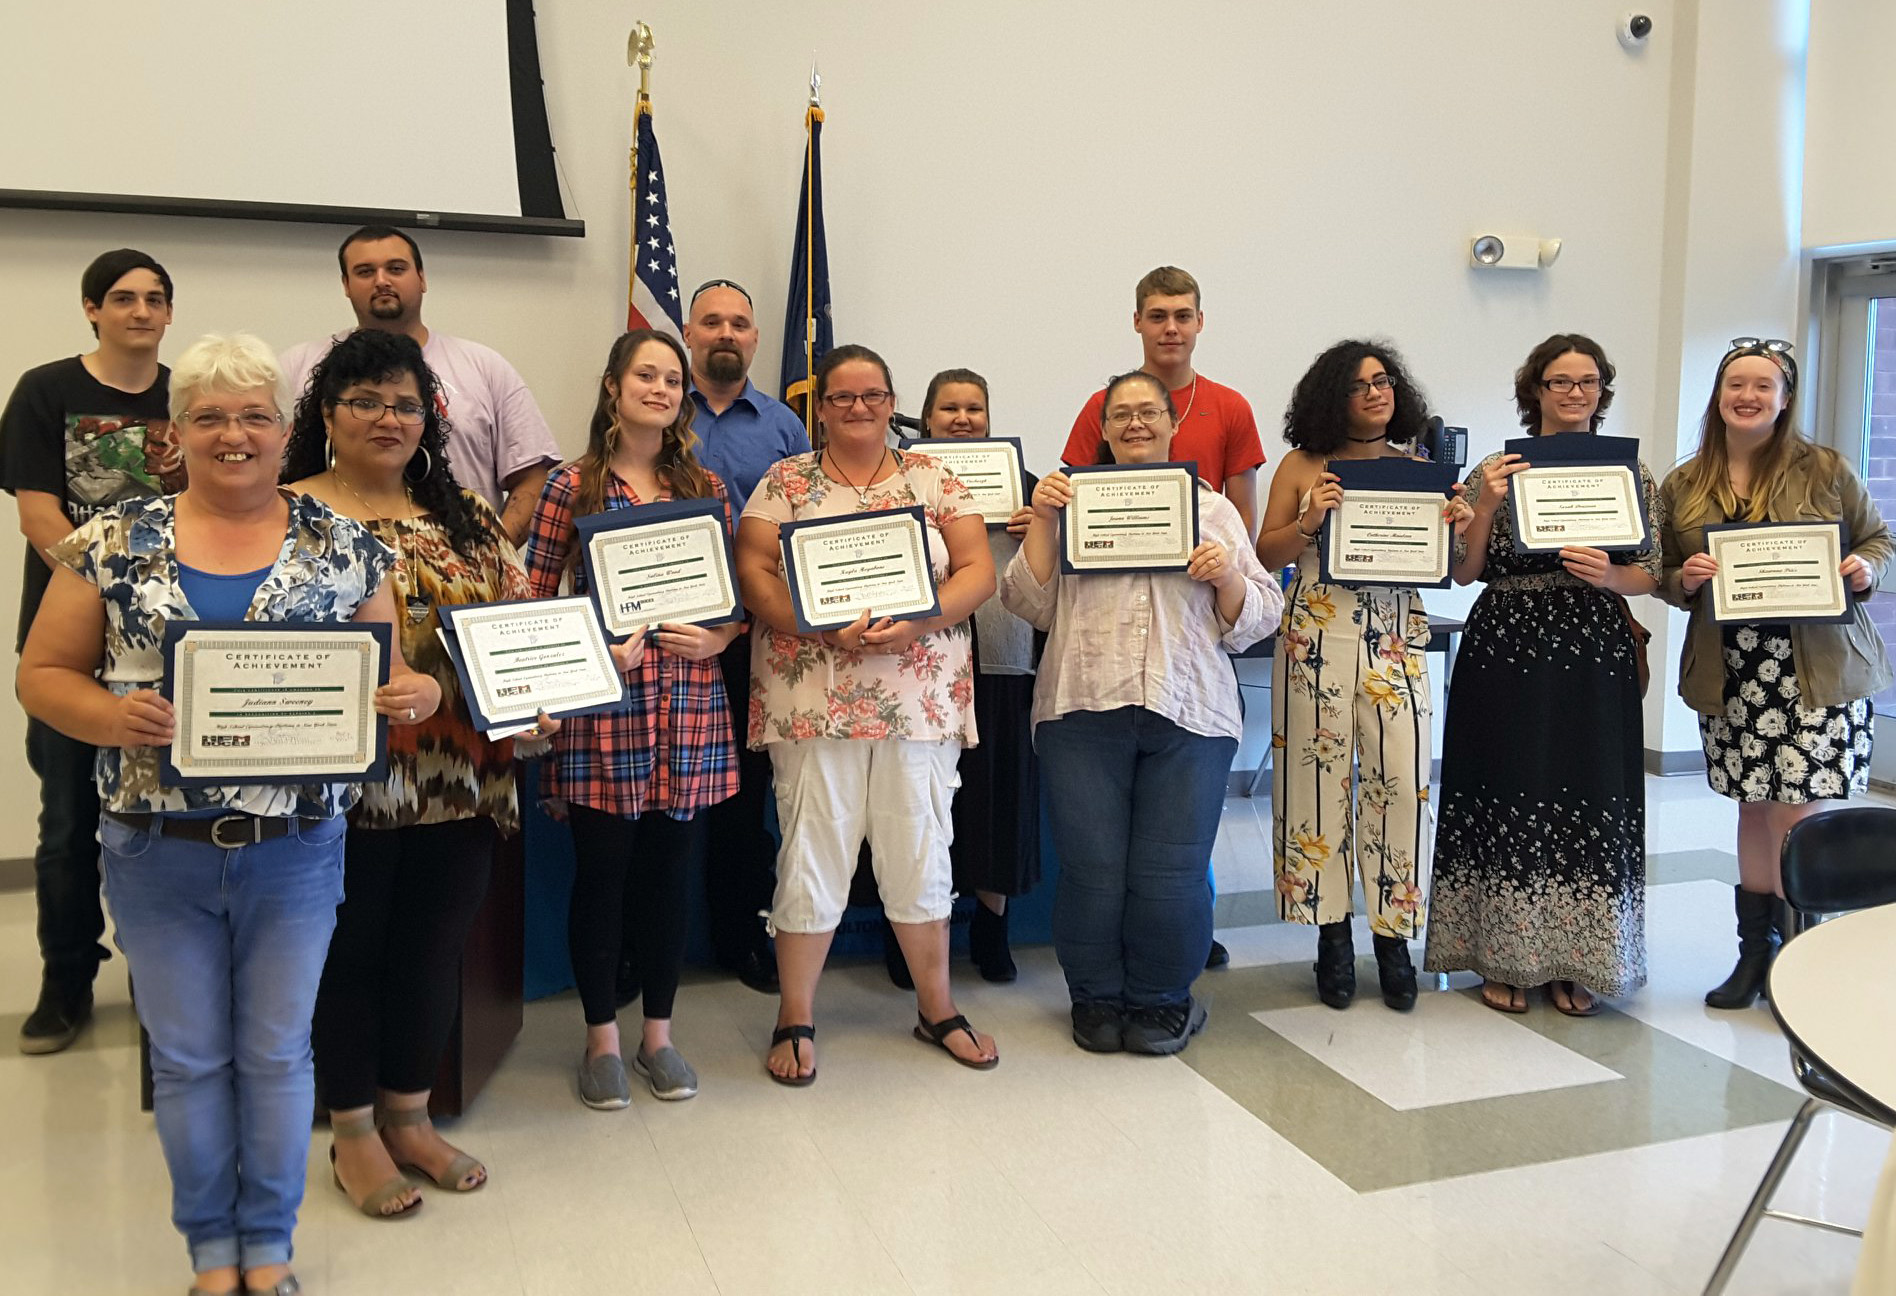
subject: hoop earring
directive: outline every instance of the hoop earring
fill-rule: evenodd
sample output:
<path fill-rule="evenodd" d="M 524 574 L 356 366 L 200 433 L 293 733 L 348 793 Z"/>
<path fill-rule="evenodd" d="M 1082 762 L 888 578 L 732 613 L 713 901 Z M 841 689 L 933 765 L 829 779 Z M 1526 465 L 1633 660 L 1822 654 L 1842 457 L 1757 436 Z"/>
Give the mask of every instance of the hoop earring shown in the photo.
<path fill-rule="evenodd" d="M 329 471 L 334 472 L 336 465 L 336 453 L 333 439 L 326 436 L 326 465 Z"/>
<path fill-rule="evenodd" d="M 426 466 L 422 474 L 418 477 L 410 477 L 406 466 L 403 474 L 404 480 L 416 485 L 432 476 L 433 468 L 432 456 L 428 449 L 425 445 L 419 445 L 418 449 L 426 460 Z M 412 457 L 408 466 L 412 466 Z"/>

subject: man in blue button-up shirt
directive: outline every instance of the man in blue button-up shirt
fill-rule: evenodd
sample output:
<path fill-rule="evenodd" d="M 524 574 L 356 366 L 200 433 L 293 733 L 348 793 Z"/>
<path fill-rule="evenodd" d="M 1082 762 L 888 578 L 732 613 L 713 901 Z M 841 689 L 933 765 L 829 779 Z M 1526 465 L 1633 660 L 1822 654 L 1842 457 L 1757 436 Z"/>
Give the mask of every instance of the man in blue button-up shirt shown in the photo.
<path fill-rule="evenodd" d="M 764 474 L 776 461 L 812 449 L 801 421 L 787 405 L 759 391 L 747 378 L 759 341 L 751 299 L 741 285 L 715 278 L 694 292 L 683 337 L 691 357 L 692 398 L 699 459 L 726 483 L 734 520 Z M 716 960 L 754 990 L 775 994 L 778 989 L 775 962 L 759 914 L 772 906 L 775 846 L 765 827 L 765 807 L 770 791 L 771 767 L 767 754 L 746 749 L 745 732 L 751 688 L 751 638 L 739 635 L 720 657 L 739 749 L 740 791 L 708 812 L 711 838 L 705 872 L 711 934 Z"/>

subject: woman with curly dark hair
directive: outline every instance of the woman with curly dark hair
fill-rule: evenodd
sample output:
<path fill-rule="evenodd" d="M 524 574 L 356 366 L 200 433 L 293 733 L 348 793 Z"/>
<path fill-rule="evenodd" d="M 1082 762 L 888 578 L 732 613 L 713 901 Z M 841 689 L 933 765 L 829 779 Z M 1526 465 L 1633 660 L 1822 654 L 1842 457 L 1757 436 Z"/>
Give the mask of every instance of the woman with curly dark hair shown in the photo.
<path fill-rule="evenodd" d="M 1318 927 L 1317 990 L 1322 1003 L 1346 1009 L 1356 992 L 1351 924 L 1353 875 L 1362 878 L 1384 1001 L 1398 1011 L 1414 1006 L 1417 982 L 1407 944 L 1421 925 L 1420 869 L 1426 842 L 1431 708 L 1424 655 L 1430 631 L 1422 601 L 1414 589 L 1323 583 L 1316 544 L 1324 516 L 1341 502 L 1343 491 L 1329 461 L 1413 457 L 1427 420 L 1426 402 L 1393 347 L 1349 339 L 1322 352 L 1299 382 L 1285 416 L 1285 437 L 1294 450 L 1282 460 L 1272 483 L 1256 551 L 1268 569 L 1295 564 L 1272 671 L 1273 849 L 1281 918 Z M 1444 501 L 1444 518 L 1463 526 L 1470 509 L 1459 499 Z"/>
<path fill-rule="evenodd" d="M 1661 572 L 1658 540 L 1642 552 L 1610 554 L 1584 546 L 1530 554 L 1517 549 L 1509 516 L 1508 477 L 1529 465 L 1516 455 L 1493 454 L 1476 466 L 1464 485 L 1476 515 L 1456 550 L 1454 580 L 1486 582 L 1470 613 L 1457 657 L 1445 728 L 1441 803 L 1425 967 L 1432 972 L 1477 971 L 1484 979 L 1483 1002 L 1500 1012 L 1525 1012 L 1527 987 L 1546 984 L 1554 1007 L 1571 1016 L 1597 1013 L 1597 995 L 1624 996 L 1646 980 L 1643 731 L 1637 653 L 1623 598 L 1654 592 Z M 1515 376 L 1515 401 L 1522 426 L 1533 436 L 1592 435 L 1612 402 L 1615 370 L 1598 343 L 1578 334 L 1554 334 L 1533 349 Z M 1663 511 L 1653 480 L 1640 466 L 1653 537 L 1663 532 Z"/>
<path fill-rule="evenodd" d="M 529 592 L 520 559 L 485 500 L 459 486 L 450 469 L 436 380 L 413 338 L 366 329 L 341 339 L 314 369 L 297 404 L 283 475 L 293 488 L 362 523 L 397 556 L 391 578 L 404 657 L 441 686 L 443 703 L 434 716 L 417 726 L 389 730 L 390 779 L 367 787 L 351 815 L 345 848 L 345 890 L 316 1001 L 313 1035 L 319 1101 L 330 1110 L 335 1181 L 361 1212 L 375 1218 L 401 1218 L 420 1205 L 419 1185 L 402 1171 L 412 1169 L 447 1191 L 469 1192 L 485 1183 L 485 1167 L 443 1140 L 428 1121 L 429 1093 L 458 1008 L 458 972 L 463 947 L 485 894 L 497 841 L 519 829 L 511 741 L 490 743 L 474 726 L 437 633 L 439 605 L 525 598 Z"/>

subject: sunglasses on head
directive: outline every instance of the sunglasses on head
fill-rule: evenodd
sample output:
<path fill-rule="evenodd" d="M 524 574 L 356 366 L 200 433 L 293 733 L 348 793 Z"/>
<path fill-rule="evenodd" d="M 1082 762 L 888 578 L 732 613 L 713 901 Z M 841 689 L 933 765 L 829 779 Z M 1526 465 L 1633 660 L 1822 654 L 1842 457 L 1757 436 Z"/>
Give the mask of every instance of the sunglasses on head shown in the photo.
<path fill-rule="evenodd" d="M 1787 393 L 1796 389 L 1798 375 L 1797 368 L 1792 352 L 1794 344 L 1786 339 L 1769 339 L 1748 336 L 1731 339 L 1729 349 L 1719 368 L 1720 376 L 1734 359 L 1749 355 L 1756 355 L 1771 359 L 1785 376 Z"/>

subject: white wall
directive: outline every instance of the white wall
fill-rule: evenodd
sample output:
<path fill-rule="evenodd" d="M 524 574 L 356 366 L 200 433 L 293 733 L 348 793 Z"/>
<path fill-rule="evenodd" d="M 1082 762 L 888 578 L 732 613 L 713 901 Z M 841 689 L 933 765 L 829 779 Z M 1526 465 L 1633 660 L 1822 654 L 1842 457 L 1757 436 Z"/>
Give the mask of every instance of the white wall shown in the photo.
<path fill-rule="evenodd" d="M 1803 217 L 1805 247 L 1826 248 L 1896 240 L 1896 166 L 1891 166 L 1887 138 L 1890 123 L 1896 120 L 1896 71 L 1891 60 L 1896 48 L 1896 5 L 1884 0 L 1810 0 L 1808 125 L 1810 141 L 1805 155 Z"/>
<path fill-rule="evenodd" d="M 720 6 L 654 0 L 642 13 L 659 38 L 653 89 L 683 279 L 734 276 L 754 288 L 766 331 L 755 374 L 768 387 L 776 368 L 811 49 L 824 71 L 827 208 L 837 336 L 883 349 L 909 408 L 936 367 L 971 364 L 992 379 L 998 430 L 1024 437 L 1033 466 L 1051 465 L 1078 405 L 1104 375 L 1139 359 L 1129 324 L 1134 280 L 1161 261 L 1189 267 L 1207 288 L 1200 367 L 1251 396 L 1274 461 L 1284 399 L 1308 359 L 1338 336 L 1373 331 L 1401 344 L 1442 415 L 1472 428 L 1476 456 L 1514 432 L 1510 373 L 1531 345 L 1556 328 L 1598 336 L 1622 368 L 1612 432 L 1671 436 L 1679 403 L 1658 393 L 1679 358 L 1660 346 L 1676 32 L 1694 0 L 1656 2 L 1651 48 L 1629 55 L 1613 39 L 1624 0 L 1502 5 L 1488 0 L 1361 0 L 1347 12 L 1306 3 L 1016 4 Z M 569 451 L 578 447 L 599 364 L 624 312 L 625 153 L 635 76 L 623 63 L 629 10 L 597 0 L 564 0 L 539 8 L 542 61 L 554 138 L 586 240 L 441 234 L 425 235 L 431 325 L 497 345 L 527 376 Z M 75 295 L 79 269 L 101 248 L 130 244 L 156 253 L 179 281 L 171 355 L 202 331 L 246 326 L 285 344 L 349 322 L 332 260 L 337 228 L 0 211 L 0 265 L 11 307 L 0 324 L 0 374 L 87 346 Z M 1492 229 L 1563 237 L 1560 263 L 1539 274 L 1475 273 L 1465 263 L 1468 236 Z M 20 756 L 7 754 L 18 776 L 0 783 L 0 857 L 31 851 L 31 786 Z M 1725 215 L 1688 226 L 1692 238 L 1782 198 L 1763 185 L 1733 192 Z M 18 540 L 0 542 L 0 606 L 17 598 Z M 1703 109 L 1701 122 L 1757 112 L 1749 87 Z M 364 143 L 365 169 L 411 164 L 395 142 Z M 0 711 L 0 752 L 20 752 L 18 717 Z M 1733 23 L 1729 38 L 1740 53 L 1775 39 Z M 1467 606 L 1463 590 L 1430 600 L 1444 611 Z"/>

